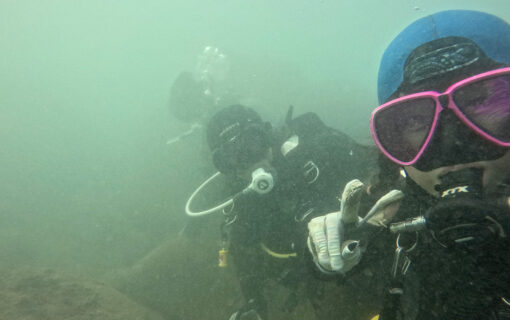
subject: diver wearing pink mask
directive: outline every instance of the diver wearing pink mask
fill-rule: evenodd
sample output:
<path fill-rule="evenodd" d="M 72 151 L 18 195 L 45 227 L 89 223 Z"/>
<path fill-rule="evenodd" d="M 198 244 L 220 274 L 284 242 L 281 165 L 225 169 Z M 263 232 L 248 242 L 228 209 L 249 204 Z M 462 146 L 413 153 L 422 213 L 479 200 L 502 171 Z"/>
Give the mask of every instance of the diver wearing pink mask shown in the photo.
<path fill-rule="evenodd" d="M 376 183 L 365 190 L 375 200 L 391 189 L 401 189 L 404 196 L 389 202 L 356 221 L 347 222 L 340 214 L 314 218 L 309 226 L 310 236 L 309 247 L 317 267 L 324 273 L 341 275 L 347 279 L 358 276 L 360 271 L 375 265 L 384 267 L 374 271 L 386 280 L 378 319 L 510 319 L 510 308 L 506 297 L 510 297 L 510 155 L 510 25 L 493 15 L 472 11 L 453 10 L 436 13 L 416 21 L 401 32 L 386 49 L 380 65 L 378 84 L 380 106 L 372 113 L 370 129 L 373 139 L 381 151 L 381 169 Z M 355 241 L 350 250 L 358 254 L 343 255 L 345 243 Z M 358 257 L 352 263 L 350 256 Z"/>

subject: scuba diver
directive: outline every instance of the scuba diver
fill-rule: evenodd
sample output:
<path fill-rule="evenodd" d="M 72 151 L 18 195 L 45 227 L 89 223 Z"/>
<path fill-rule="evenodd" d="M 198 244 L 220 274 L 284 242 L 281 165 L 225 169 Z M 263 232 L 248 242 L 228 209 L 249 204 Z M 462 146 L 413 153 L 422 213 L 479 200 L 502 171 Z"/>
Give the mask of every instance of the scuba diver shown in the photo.
<path fill-rule="evenodd" d="M 230 68 L 230 63 L 226 55 L 217 48 L 210 46 L 206 46 L 201 54 L 197 58 L 197 63 L 193 72 L 187 71 L 181 72 L 177 77 L 171 87 L 169 105 L 171 114 L 181 121 L 190 125 L 190 129 L 168 140 L 167 144 L 172 144 L 193 133 L 202 127 L 205 122 L 211 115 L 222 107 L 238 102 L 239 97 L 232 93 L 231 89 L 228 85 L 228 76 Z"/>
<path fill-rule="evenodd" d="M 313 219 L 309 224 L 309 248 L 316 266 L 324 273 L 340 275 L 348 279 L 365 266 L 377 265 L 380 277 L 386 279 L 378 319 L 510 319 L 510 249 L 510 25 L 496 16 L 476 11 L 452 10 L 437 13 L 417 20 L 402 31 L 385 50 L 379 67 L 378 94 L 381 105 L 373 111 L 370 127 L 373 139 L 381 151 L 379 180 L 366 190 L 374 206 L 365 216 L 358 217 L 359 208 L 353 207 Z M 344 194 L 352 187 L 352 182 L 347 185 Z"/>
<path fill-rule="evenodd" d="M 269 319 L 268 302 L 264 295 L 264 287 L 269 278 L 290 289 L 291 294 L 283 307 L 291 311 L 297 305 L 298 293 L 305 286 L 308 293 L 314 292 L 312 278 L 313 268 L 307 268 L 305 264 L 311 260 L 304 258 L 306 252 L 307 224 L 312 217 L 326 213 L 339 206 L 338 193 L 347 181 L 370 172 L 372 148 L 360 145 L 343 133 L 328 127 L 313 113 L 307 113 L 292 119 L 292 107 L 290 108 L 283 128 L 276 129 L 262 119 L 254 110 L 241 105 L 232 105 L 217 112 L 210 120 L 206 129 L 207 140 L 215 167 L 226 178 L 233 197 L 223 205 L 202 213 L 209 213 L 222 207 L 225 220 L 222 229 L 222 241 L 232 258 L 246 304 L 233 313 L 230 319 Z M 187 205 L 188 215 L 200 215 L 190 212 Z"/>

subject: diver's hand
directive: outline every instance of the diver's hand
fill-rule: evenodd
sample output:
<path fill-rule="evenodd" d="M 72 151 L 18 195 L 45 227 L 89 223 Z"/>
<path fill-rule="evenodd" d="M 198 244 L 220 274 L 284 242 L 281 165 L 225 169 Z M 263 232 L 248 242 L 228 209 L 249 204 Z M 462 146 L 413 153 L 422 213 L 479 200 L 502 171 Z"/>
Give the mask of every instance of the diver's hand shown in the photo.
<path fill-rule="evenodd" d="M 342 221 L 340 212 L 334 212 L 323 216 L 317 217 L 311 220 L 308 225 L 309 232 L 308 243 L 308 247 L 312 255 L 316 266 L 324 273 L 346 273 L 359 263 L 361 256 L 361 251 L 359 245 L 359 241 L 353 240 L 348 240 L 344 241 L 344 224 Z"/>
<path fill-rule="evenodd" d="M 308 225 L 309 232 L 308 243 L 308 247 L 313 257 L 316 266 L 324 273 L 346 273 L 359 263 L 361 256 L 361 250 L 358 240 L 344 240 L 346 231 L 360 231 L 365 223 L 380 227 L 386 227 L 397 211 L 401 200 L 405 196 L 400 190 L 392 190 L 379 199 L 362 220 L 358 214 L 361 196 L 365 189 L 363 184 L 358 180 L 353 180 L 346 184 L 342 196 L 341 207 L 340 211 L 317 217 L 311 220 Z"/>
<path fill-rule="evenodd" d="M 240 311 L 233 312 L 235 313 L 230 316 L 229 320 L 262 320 L 262 319 L 256 311 L 252 309 L 252 310 L 245 312 L 241 313 Z"/>
<path fill-rule="evenodd" d="M 233 314 L 231 316 L 229 319 L 230 320 L 262 320 L 256 311 L 252 309 L 246 312 L 243 312 L 237 311 Z"/>
<path fill-rule="evenodd" d="M 255 309 L 255 302 L 252 298 L 246 304 L 237 311 L 230 316 L 229 320 L 262 320 L 262 319 Z"/>
<path fill-rule="evenodd" d="M 358 180 L 351 180 L 345 187 L 342 195 L 341 210 L 337 212 L 333 212 L 326 215 L 313 218 L 308 224 L 309 233 L 308 242 L 308 247 L 312 255 L 316 266 L 324 273 L 344 273 L 350 270 L 359 263 L 361 256 L 361 250 L 359 246 L 359 241 L 343 239 L 345 232 L 345 226 L 352 226 L 359 220 L 358 216 L 359 204 L 364 187 L 363 183 Z"/>

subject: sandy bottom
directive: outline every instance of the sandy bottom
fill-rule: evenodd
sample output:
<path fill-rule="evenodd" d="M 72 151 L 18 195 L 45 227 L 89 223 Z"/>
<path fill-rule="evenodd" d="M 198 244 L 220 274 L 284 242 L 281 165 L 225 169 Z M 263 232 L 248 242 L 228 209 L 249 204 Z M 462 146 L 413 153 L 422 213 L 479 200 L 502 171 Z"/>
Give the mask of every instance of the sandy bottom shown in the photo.
<path fill-rule="evenodd" d="M 57 320 L 61 319 L 72 320 L 77 319 L 100 320 L 132 320 L 139 319 L 162 320 L 163 318 L 133 301 L 118 291 L 104 284 L 95 281 L 62 274 L 49 270 L 42 270 L 24 269 L 18 270 L 0 269 L 0 319 L 5 320 L 51 320 Z"/>

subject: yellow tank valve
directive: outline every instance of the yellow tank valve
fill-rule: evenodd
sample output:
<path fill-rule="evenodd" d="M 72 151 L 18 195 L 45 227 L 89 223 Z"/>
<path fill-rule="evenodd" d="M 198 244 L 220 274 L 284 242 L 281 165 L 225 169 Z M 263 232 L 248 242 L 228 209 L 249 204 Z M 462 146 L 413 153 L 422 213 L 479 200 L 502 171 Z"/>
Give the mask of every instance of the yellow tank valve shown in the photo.
<path fill-rule="evenodd" d="M 219 262 L 218 266 L 221 268 L 223 267 L 227 267 L 228 263 L 227 260 L 228 250 L 224 248 L 223 248 L 219 250 Z"/>

